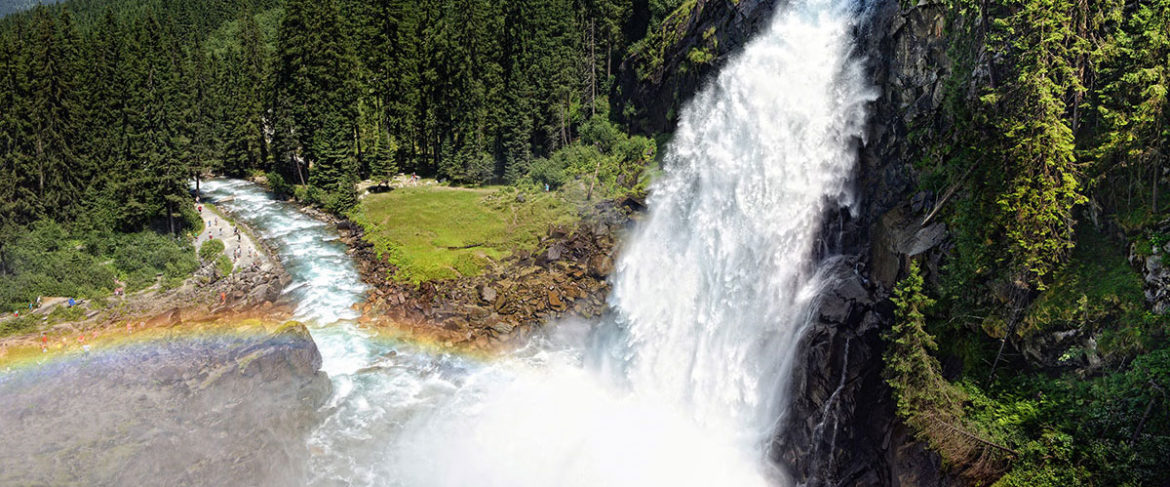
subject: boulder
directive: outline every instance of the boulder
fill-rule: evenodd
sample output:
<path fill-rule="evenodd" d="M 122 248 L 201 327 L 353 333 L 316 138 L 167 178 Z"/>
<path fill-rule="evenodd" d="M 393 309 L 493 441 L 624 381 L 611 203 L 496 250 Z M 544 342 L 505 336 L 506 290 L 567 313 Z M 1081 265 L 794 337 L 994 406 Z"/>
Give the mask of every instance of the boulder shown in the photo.
<path fill-rule="evenodd" d="M 587 266 L 589 276 L 598 279 L 603 279 L 608 277 L 613 271 L 613 260 L 609 255 L 599 254 L 595 254 L 590 257 L 588 261 Z"/>
<path fill-rule="evenodd" d="M 555 290 L 549 290 L 547 294 L 548 303 L 550 307 L 558 311 L 562 311 L 568 307 L 563 300 L 559 292 Z"/>
<path fill-rule="evenodd" d="M 498 295 L 497 291 L 492 287 L 488 286 L 481 286 L 479 291 L 479 295 L 481 300 L 486 303 L 493 303 L 497 300 Z"/>
<path fill-rule="evenodd" d="M 319 422 L 319 411 L 332 391 L 328 377 L 320 370 L 321 356 L 303 324 L 289 323 L 274 333 L 257 332 L 174 336 L 119 349 L 98 349 L 42 367 L 17 370 L 0 381 L 0 424 L 4 425 L 5 448 L 0 449 L 0 485 L 304 485 L 310 456 L 305 439 Z"/>

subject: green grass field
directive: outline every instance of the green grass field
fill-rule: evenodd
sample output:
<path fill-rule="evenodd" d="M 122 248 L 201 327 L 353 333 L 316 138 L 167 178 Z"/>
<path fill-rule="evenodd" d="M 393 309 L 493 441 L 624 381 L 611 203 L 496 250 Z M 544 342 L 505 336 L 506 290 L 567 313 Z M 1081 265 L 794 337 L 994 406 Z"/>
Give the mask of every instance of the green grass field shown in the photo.
<path fill-rule="evenodd" d="M 455 188 L 434 185 L 399 188 L 387 193 L 367 195 L 351 213 L 351 218 L 366 229 L 366 240 L 372 243 L 379 254 L 398 267 L 397 280 L 417 283 L 432 280 L 480 274 L 489 260 L 502 258 L 519 249 L 533 246 L 552 224 L 568 224 L 575 220 L 575 211 L 553 193 L 523 193 L 524 202 L 517 201 L 518 189 L 502 187 L 477 189 Z"/>

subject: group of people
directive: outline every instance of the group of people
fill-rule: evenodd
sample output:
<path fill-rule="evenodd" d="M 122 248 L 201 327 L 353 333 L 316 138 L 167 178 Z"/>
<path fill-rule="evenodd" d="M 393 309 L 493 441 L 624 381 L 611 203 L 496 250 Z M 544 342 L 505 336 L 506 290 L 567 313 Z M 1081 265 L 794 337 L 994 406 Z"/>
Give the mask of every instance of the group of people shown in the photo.
<path fill-rule="evenodd" d="M 30 302 L 28 306 L 29 313 L 36 309 L 40 308 L 42 299 L 39 295 L 35 300 Z M 19 317 L 21 309 L 16 309 L 13 313 L 13 317 Z"/>
<path fill-rule="evenodd" d="M 77 338 L 77 342 L 80 346 L 82 350 L 88 353 L 90 350 L 90 346 L 89 342 L 97 338 L 99 331 L 94 329 L 90 334 L 88 341 L 86 332 L 82 332 Z M 41 345 L 42 353 L 47 353 L 50 343 L 49 338 L 46 333 L 47 332 L 41 331 Z M 66 337 L 62 336 L 61 339 L 61 348 L 64 348 L 68 346 L 68 341 Z"/>
<path fill-rule="evenodd" d="M 230 258 L 233 264 L 237 263 L 246 256 L 248 259 L 252 259 L 252 266 L 257 268 L 258 264 L 255 259 L 257 257 L 255 249 L 248 248 L 246 252 L 242 243 L 242 234 L 239 228 L 232 224 L 232 234 L 236 239 L 237 245 L 231 252 Z M 205 220 L 205 226 L 207 229 L 207 241 L 214 240 L 219 233 L 219 218 L 210 217 Z M 195 201 L 197 209 L 201 215 L 203 207 L 199 196 L 196 196 Z M 219 239 L 224 240 L 226 236 L 226 229 L 225 234 Z"/>

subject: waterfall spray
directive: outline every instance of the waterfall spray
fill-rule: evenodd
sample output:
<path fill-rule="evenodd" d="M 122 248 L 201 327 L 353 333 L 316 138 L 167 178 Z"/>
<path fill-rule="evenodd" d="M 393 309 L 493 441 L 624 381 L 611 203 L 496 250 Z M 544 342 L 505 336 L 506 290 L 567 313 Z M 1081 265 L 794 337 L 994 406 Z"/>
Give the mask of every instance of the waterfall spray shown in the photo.
<path fill-rule="evenodd" d="M 814 256 L 823 215 L 834 206 L 849 206 L 853 199 L 848 185 L 866 118 L 866 105 L 877 96 L 864 77 L 862 62 L 851 54 L 857 14 L 848 1 L 808 0 L 780 9 L 770 29 L 753 40 L 683 112 L 678 130 L 665 159 L 666 175 L 652 188 L 649 217 L 621 256 L 611 301 L 629 343 L 623 365 L 634 390 L 688 407 L 698 422 L 733 432 L 748 445 L 765 445 L 787 401 L 784 396 L 795 347 L 822 282 Z"/>
<path fill-rule="evenodd" d="M 650 213 L 628 240 L 614 275 L 610 317 L 600 323 L 557 323 L 548 329 L 570 338 L 538 343 L 512 356 L 485 363 L 410 348 L 409 344 L 376 341 L 353 326 L 350 307 L 362 289 L 351 266 L 330 265 L 340 249 L 296 229 L 309 223 L 274 210 L 267 227 L 288 253 L 286 265 L 301 282 L 297 316 L 311 323 L 336 391 L 313 438 L 310 485 L 490 486 L 765 485 L 786 483 L 767 460 L 767 448 L 788 403 L 785 395 L 798 340 L 812 315 L 820 290 L 831 284 L 817 244 L 826 211 L 854 204 L 849 184 L 868 104 L 875 97 L 852 50 L 859 9 L 849 0 L 794 0 L 777 10 L 770 26 L 753 39 L 681 112 L 678 129 L 665 155 L 664 174 L 651 188 Z M 239 198 L 249 214 L 262 216 L 270 205 L 258 198 Z M 324 255 L 324 265 L 295 257 L 310 251 Z"/>
<path fill-rule="evenodd" d="M 514 361 L 508 374 L 492 373 L 483 385 L 466 386 L 455 395 L 463 398 L 408 427 L 396 454 L 410 485 L 767 485 L 779 477 L 766 463 L 766 447 L 788 402 L 785 396 L 796 344 L 811 315 L 819 289 L 828 284 L 814 256 L 825 212 L 854 203 L 849 184 L 869 102 L 876 98 L 852 49 L 858 13 L 851 1 L 799 0 L 778 11 L 771 27 L 752 40 L 682 112 L 677 132 L 664 158 L 665 174 L 651 187 L 650 213 L 624 249 L 613 278 L 612 319 L 597 326 L 589 345 Z"/>

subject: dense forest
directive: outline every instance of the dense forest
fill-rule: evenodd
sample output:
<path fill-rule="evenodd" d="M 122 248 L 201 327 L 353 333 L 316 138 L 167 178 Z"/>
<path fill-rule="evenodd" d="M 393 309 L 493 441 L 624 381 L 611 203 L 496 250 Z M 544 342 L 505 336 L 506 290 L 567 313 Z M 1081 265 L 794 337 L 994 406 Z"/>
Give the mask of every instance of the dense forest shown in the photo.
<path fill-rule="evenodd" d="M 0 275 L 18 276 L 0 287 L 0 302 L 14 305 L 48 292 L 113 289 L 97 282 L 49 286 L 34 284 L 68 272 L 16 258 L 22 245 L 40 242 L 36 229 L 62 226 L 80 250 L 74 258 L 101 261 L 101 249 L 129 234 L 179 235 L 199 224 L 190 206 L 189 182 L 198 174 L 265 175 L 274 189 L 341 214 L 357 202 L 353 183 L 366 178 L 385 180 L 397 172 L 416 173 L 462 184 L 523 181 L 554 189 L 575 174 L 590 173 L 610 189 L 639 185 L 642 163 L 655 155 L 653 140 L 628 136 L 608 120 L 607 93 L 617 64 L 632 41 L 656 27 L 678 2 L 580 1 L 448 2 L 259 0 L 196 2 L 169 0 L 74 0 L 37 8 L 0 19 L 0 201 Z"/>
<path fill-rule="evenodd" d="M 949 249 L 912 266 L 894 294 L 898 322 L 889 335 L 886 376 L 898 402 L 898 413 L 957 473 L 978 484 L 992 478 L 1007 486 L 1163 485 L 1168 477 L 1164 459 L 1170 455 L 1170 346 L 1170 319 L 1147 303 L 1139 270 L 1154 269 L 1168 249 L 1166 179 L 1170 142 L 1170 1 L 952 0 L 945 2 L 952 74 L 941 118 L 931 127 L 912 128 L 921 152 L 915 168 L 921 189 L 941 196 L 939 216 L 951 230 Z"/>

